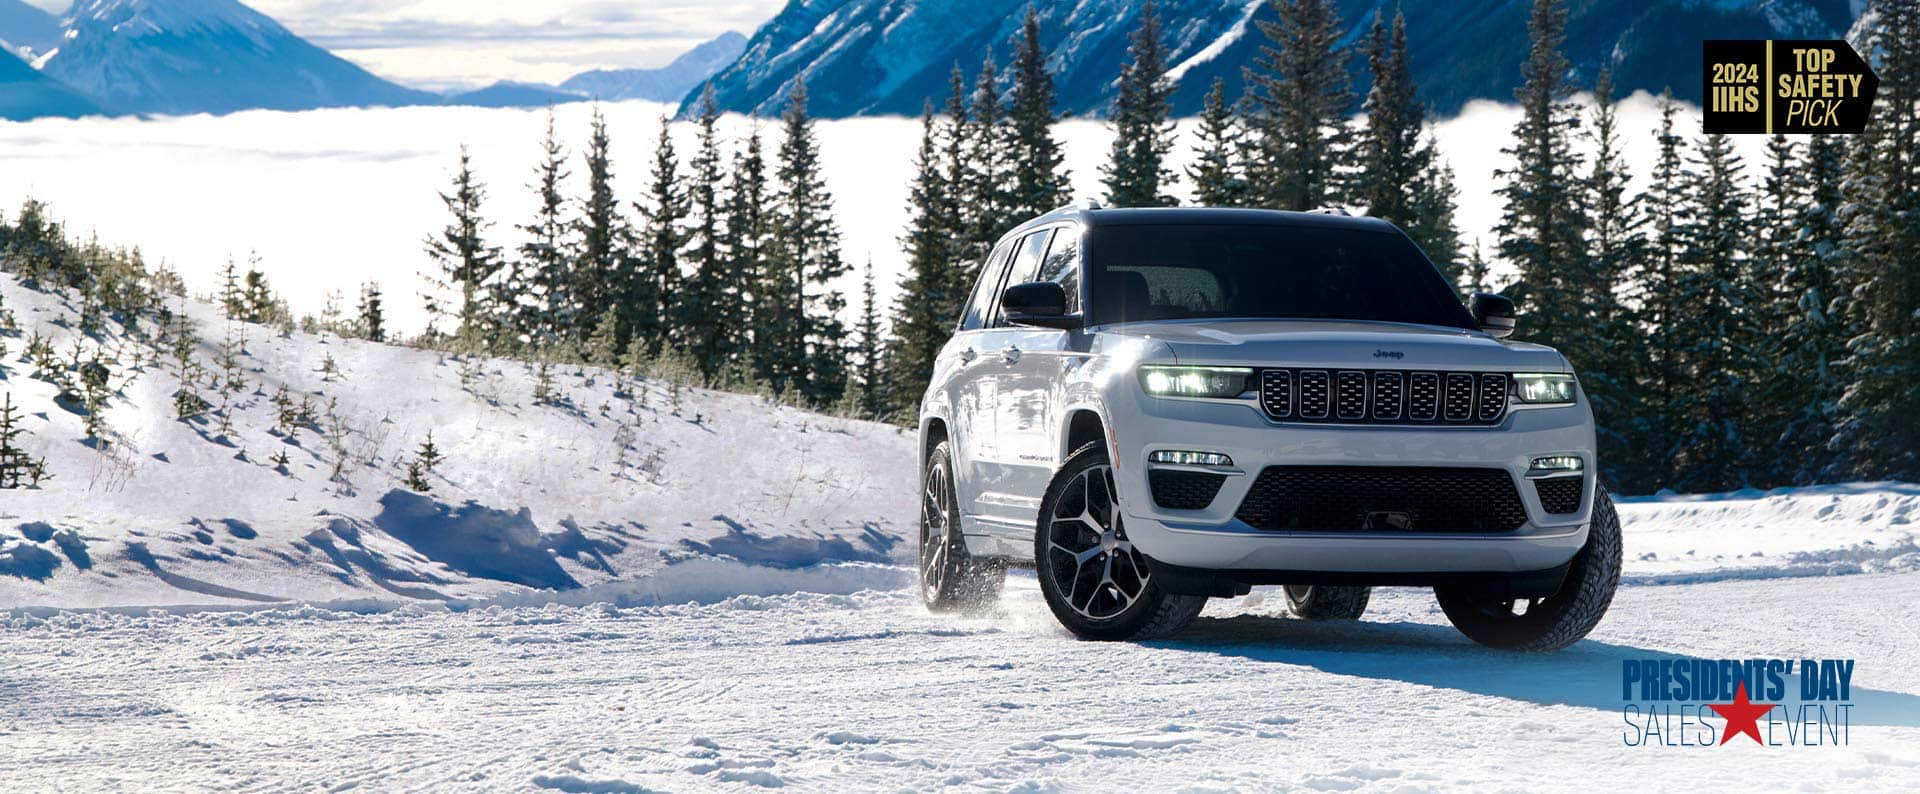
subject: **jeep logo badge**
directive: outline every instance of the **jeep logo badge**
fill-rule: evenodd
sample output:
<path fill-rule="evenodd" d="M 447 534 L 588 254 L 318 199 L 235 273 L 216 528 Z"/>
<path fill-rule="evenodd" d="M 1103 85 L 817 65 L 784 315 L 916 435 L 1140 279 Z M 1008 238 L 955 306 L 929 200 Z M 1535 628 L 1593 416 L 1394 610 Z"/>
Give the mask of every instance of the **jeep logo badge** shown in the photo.
<path fill-rule="evenodd" d="M 1375 353 L 1373 354 L 1375 358 L 1389 358 L 1398 360 L 1404 358 L 1404 352 L 1398 351 L 1393 351 L 1382 349 L 1377 349 Z"/>

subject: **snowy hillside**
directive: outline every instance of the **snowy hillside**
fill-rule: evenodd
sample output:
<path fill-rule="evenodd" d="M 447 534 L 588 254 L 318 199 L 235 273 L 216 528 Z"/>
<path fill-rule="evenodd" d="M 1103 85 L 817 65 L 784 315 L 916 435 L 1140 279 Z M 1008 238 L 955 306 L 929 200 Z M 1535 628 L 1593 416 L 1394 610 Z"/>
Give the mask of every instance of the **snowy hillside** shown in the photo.
<path fill-rule="evenodd" d="M 929 96 L 939 103 L 955 62 L 972 75 L 990 50 L 1001 67 L 1008 63 L 1027 3 L 1020 0 L 964 0 L 914 3 L 889 0 L 791 0 L 779 14 L 756 32 L 739 61 L 713 78 L 723 110 L 775 114 L 796 76 L 806 73 L 814 112 L 826 117 L 878 114 L 915 115 Z M 1672 89 L 1684 100 L 1699 101 L 1698 41 L 1709 38 L 1833 38 L 1846 31 L 1857 13 L 1843 0 L 1659 0 L 1599 0 L 1571 5 L 1566 47 L 1579 84 L 1589 85 L 1601 66 L 1612 65 L 1619 91 Z M 1357 43 L 1376 13 L 1406 13 L 1412 59 L 1423 98 L 1443 114 L 1456 113 L 1471 99 L 1510 100 L 1526 53 L 1526 4 L 1509 0 L 1459 0 L 1423 3 L 1341 2 L 1342 46 Z M 1278 20 L 1274 4 L 1263 0 L 1160 0 L 1176 115 L 1196 115 L 1214 78 L 1226 80 L 1229 98 L 1241 95 L 1244 67 L 1253 66 L 1267 40 L 1258 25 Z M 1036 4 L 1061 111 L 1071 115 L 1103 115 L 1109 111 L 1130 31 L 1136 26 L 1143 0 L 1086 0 Z M 1363 59 L 1356 57 L 1350 67 L 1364 91 Z"/>
<path fill-rule="evenodd" d="M 66 14 L 64 43 L 42 68 L 47 73 L 117 111 L 149 113 L 222 113 L 255 108 L 288 110 L 352 106 L 394 106 L 437 103 L 438 97 L 392 84 L 301 39 L 270 18 L 235 0 L 81 0 Z"/>
<path fill-rule="evenodd" d="M 659 380 L 640 381 L 629 393 L 612 373 L 592 368 L 554 367 L 554 397 L 536 403 L 537 371 L 520 361 L 461 360 L 432 352 L 224 321 L 211 306 L 182 301 L 199 337 L 193 365 L 214 373 L 230 344 L 245 388 L 230 395 L 230 428 L 215 413 L 190 422 L 175 419 L 178 363 L 147 348 L 138 371 L 129 366 L 139 346 L 119 336 L 83 337 L 74 304 L 0 276 L 0 297 L 20 328 L 0 362 L 0 386 L 24 414 L 25 450 L 45 459 L 53 478 L 38 490 L 9 491 L 0 506 L 0 607 L 80 607 L 378 600 L 393 603 L 497 598 L 647 603 L 796 590 L 892 589 L 908 581 L 915 512 L 912 437 L 896 427 L 812 415 L 750 396 L 683 389 Z M 1629 585 L 1920 570 L 1920 486 L 1887 482 L 1701 496 L 1624 498 Z M 85 441 L 83 409 L 55 401 L 55 386 L 38 378 L 23 348 L 38 333 L 61 358 L 102 350 L 119 357 L 104 417 L 109 443 L 99 450 Z M 423 495 L 402 484 L 428 432 L 443 456 Z M 217 409 L 222 397 L 199 389 Z"/>
<path fill-rule="evenodd" d="M 748 396 L 679 389 L 661 381 L 643 381 L 628 399 L 604 370 L 555 367 L 555 405 L 533 404 L 536 377 L 524 363 L 490 360 L 463 363 L 431 352 L 233 324 L 244 341 L 229 433 L 215 417 L 189 423 L 175 420 L 176 366 L 169 355 L 138 373 L 116 366 L 105 419 L 111 439 L 104 452 L 86 446 L 80 413 L 56 405 L 53 385 L 33 377 L 21 351 L 37 332 L 61 355 L 104 348 L 130 363 L 134 347 L 118 337 L 81 339 L 75 305 L 0 277 L 0 295 L 21 329 L 0 361 L 0 386 L 25 413 L 26 450 L 46 459 L 53 478 L 39 490 L 6 491 L 0 502 L 0 606 L 57 605 L 237 604 L 297 600 L 469 598 L 646 578 L 690 557 L 710 558 L 676 577 L 736 594 L 768 585 L 727 581 L 710 563 L 715 555 L 779 570 L 827 560 L 875 563 L 900 559 L 914 513 L 911 439 L 894 427 L 820 417 Z M 195 365 L 214 371 L 229 327 L 210 306 L 188 302 L 200 340 Z M 402 487 L 406 467 L 429 432 L 444 457 L 424 496 Z M 279 430 L 281 388 L 300 419 L 290 436 Z M 831 585 L 832 570 L 808 573 Z M 776 572 L 765 581 L 792 587 Z"/>

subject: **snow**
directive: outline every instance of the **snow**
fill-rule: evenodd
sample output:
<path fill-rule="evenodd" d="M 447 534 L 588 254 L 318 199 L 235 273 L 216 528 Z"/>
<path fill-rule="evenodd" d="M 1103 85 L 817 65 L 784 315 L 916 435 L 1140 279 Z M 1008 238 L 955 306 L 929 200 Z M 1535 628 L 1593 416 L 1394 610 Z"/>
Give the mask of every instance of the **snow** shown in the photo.
<path fill-rule="evenodd" d="M 1906 673 L 1920 663 L 1920 555 L 1914 548 L 1919 485 L 1884 483 L 1621 499 L 1627 554 L 1622 589 L 1596 633 L 1563 653 L 1535 656 L 1486 651 L 1452 630 L 1426 590 L 1379 589 L 1362 623 L 1291 620 L 1273 588 L 1210 604 L 1196 625 L 1171 640 L 1140 644 L 1076 642 L 1055 623 L 1029 574 L 1014 572 L 999 608 L 981 616 L 930 615 L 913 591 L 914 441 L 896 428 L 811 415 L 752 397 L 684 389 L 677 410 L 664 382 L 646 382 L 633 464 L 616 465 L 612 423 L 627 407 L 600 371 L 561 369 L 562 406 L 534 406 L 525 365 L 488 360 L 473 391 L 461 389 L 456 365 L 430 352 L 248 327 L 243 369 L 252 382 L 227 445 L 170 416 L 171 376 L 147 372 L 116 398 L 107 416 L 117 435 L 105 454 L 79 444 L 79 425 L 9 352 L 0 385 L 28 408 L 29 449 L 48 458 L 57 478 L 40 491 L 7 491 L 0 513 L 0 790 L 258 788 L 610 791 L 713 790 L 1129 789 L 1386 791 L 1586 788 L 1599 768 L 1621 781 L 1740 778 L 1792 782 L 1807 790 L 1904 790 L 1920 785 L 1920 690 Z M 1725 749 L 1624 747 L 1618 685 L 1624 659 L 1757 657 L 1858 659 L 1846 747 Z M 274 434 L 270 396 L 281 386 L 331 402 L 354 429 L 350 488 L 328 481 L 325 446 L 308 430 L 292 445 Z M 72 345 L 75 307 L 0 275 L 0 297 L 25 328 Z M 427 428 L 449 456 L 429 495 L 398 489 L 399 468 Z M 185 304 L 204 339 L 219 340 L 224 326 L 204 304 Z M 294 460 L 284 475 L 264 461 L 277 448 Z M 316 365 L 328 354 L 346 374 L 331 381 Z"/>
<path fill-rule="evenodd" d="M 1920 691 L 1906 673 L 1920 660 L 1920 576 L 1865 575 L 1779 582 L 1725 582 L 1625 589 L 1593 638 L 1559 655 L 1523 656 L 1483 650 L 1459 637 L 1423 591 L 1379 591 L 1364 623 L 1318 624 L 1284 618 L 1279 597 L 1215 602 L 1191 630 L 1170 641 L 1134 645 L 1075 642 L 1055 626 L 1030 578 L 1015 579 L 999 612 L 974 618 L 929 615 L 909 593 L 800 594 L 632 609 L 607 603 L 450 611 L 432 606 L 370 613 L 299 607 L 249 612 L 70 613 L 0 619 L 10 670 L 0 717 L 0 789 L 239 788 L 301 784 L 325 788 L 596 791 L 921 790 L 952 786 L 978 790 L 1587 790 L 1600 769 L 1613 781 L 1732 779 L 1789 781 L 1807 791 L 1910 790 L 1920 779 Z M 1624 748 L 1618 687 L 1621 660 L 1676 655 L 1718 659 L 1770 655 L 1858 658 L 1850 745 L 1842 747 Z"/>
<path fill-rule="evenodd" d="M 657 379 L 622 397 L 608 372 L 558 367 L 559 405 L 532 404 L 533 375 L 522 362 L 484 360 L 470 390 L 462 390 L 459 363 L 433 352 L 302 334 L 281 338 L 265 327 L 236 323 L 246 338 L 240 369 L 251 387 L 237 398 L 233 435 L 221 438 L 217 426 L 175 421 L 173 366 L 140 375 L 110 403 L 105 416 L 115 435 L 104 454 L 82 443 L 81 417 L 53 405 L 54 389 L 18 360 L 26 336 L 38 331 L 64 356 L 78 337 L 75 305 L 0 277 L 0 303 L 14 313 L 23 334 L 9 340 L 0 386 L 24 412 L 28 451 L 46 457 L 54 477 L 42 491 L 10 491 L 0 505 L 0 606 L 88 607 L 391 599 L 459 600 L 547 589 L 575 589 L 668 572 L 662 582 L 685 581 L 685 598 L 714 598 L 755 591 L 730 584 L 726 568 L 676 573 L 676 563 L 724 557 L 750 565 L 801 568 L 827 562 L 897 562 L 915 508 L 910 485 L 912 437 L 897 427 L 823 417 L 743 395 L 677 389 Z M 282 390 L 313 405 L 321 427 L 346 427 L 340 446 L 349 460 L 342 481 L 334 481 L 335 444 L 315 428 L 277 436 L 274 397 Z M 426 496 L 403 489 L 404 468 L 429 430 L 445 458 Z M 185 303 L 202 339 L 198 362 L 211 369 L 227 324 L 206 304 Z M 848 581 L 863 589 L 898 576 L 852 571 L 787 574 L 785 583 Z M 278 451 L 290 460 L 283 474 L 271 459 Z M 341 375 L 321 371 L 330 355 Z M 643 601 L 648 586 L 626 585 Z"/>

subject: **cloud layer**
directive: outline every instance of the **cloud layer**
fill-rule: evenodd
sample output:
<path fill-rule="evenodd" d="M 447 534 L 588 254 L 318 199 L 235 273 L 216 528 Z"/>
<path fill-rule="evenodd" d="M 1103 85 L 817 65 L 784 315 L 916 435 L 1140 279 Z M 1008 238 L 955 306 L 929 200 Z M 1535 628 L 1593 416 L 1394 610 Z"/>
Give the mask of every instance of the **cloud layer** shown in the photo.
<path fill-rule="evenodd" d="M 364 280 L 379 279 L 391 297 L 393 322 L 408 333 L 423 328 L 418 274 L 431 267 L 421 242 L 446 221 L 440 200 L 461 143 L 470 144 L 476 169 L 490 187 L 486 211 L 493 241 L 510 249 L 521 241 L 512 227 L 532 215 L 531 179 L 545 112 L 467 108 L 245 112 L 223 117 L 57 120 L 0 124 L 0 156 L 8 165 L 8 179 L 0 182 L 0 207 L 10 214 L 28 194 L 49 202 L 75 233 L 97 232 L 108 243 L 141 246 L 149 258 L 176 266 L 196 292 L 210 292 L 225 261 L 258 251 L 266 271 L 299 312 L 319 313 L 330 290 L 350 297 Z M 890 303 L 904 261 L 898 240 L 907 220 L 906 196 L 919 129 L 917 119 L 857 118 L 819 123 L 823 163 L 841 226 L 843 255 L 857 270 L 870 256 L 879 275 L 880 299 Z M 1461 227 L 1488 245 L 1501 209 L 1493 194 L 1518 108 L 1478 102 L 1436 128 L 1442 151 L 1458 172 Z M 614 138 L 617 187 L 628 208 L 642 195 L 664 105 L 631 101 L 604 106 Z M 1072 121 L 1059 125 L 1076 197 L 1097 198 L 1111 135 L 1102 122 Z M 1653 98 L 1638 94 L 1623 103 L 1620 126 L 1638 192 L 1655 158 L 1658 117 Z M 578 103 L 558 108 L 558 125 L 575 160 L 568 194 L 584 192 L 577 153 L 587 131 L 589 106 Z M 730 114 L 720 125 L 730 147 L 755 123 L 768 126 L 770 154 L 777 126 Z M 1735 136 L 1737 148 L 1756 178 L 1762 166 L 1763 136 Z M 694 146 L 691 125 L 677 124 L 673 133 L 684 165 Z M 1183 170 L 1191 148 L 1192 121 L 1182 123 L 1175 167 Z M 1675 124 L 1690 140 L 1697 136 L 1698 115 L 1688 111 Z"/>

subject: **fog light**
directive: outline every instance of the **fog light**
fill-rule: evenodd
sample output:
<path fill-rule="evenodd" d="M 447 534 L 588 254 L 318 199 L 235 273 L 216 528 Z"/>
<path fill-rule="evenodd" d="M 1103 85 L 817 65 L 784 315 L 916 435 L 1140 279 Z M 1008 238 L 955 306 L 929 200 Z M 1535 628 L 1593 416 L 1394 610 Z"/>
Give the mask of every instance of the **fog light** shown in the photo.
<path fill-rule="evenodd" d="M 1233 462 L 1229 456 L 1220 453 L 1174 450 L 1159 450 L 1149 454 L 1149 463 L 1219 467 L 1232 466 Z"/>
<path fill-rule="evenodd" d="M 1585 463 L 1578 456 L 1566 455 L 1535 457 L 1530 464 L 1530 473 L 1544 474 L 1578 472 L 1582 471 Z"/>

